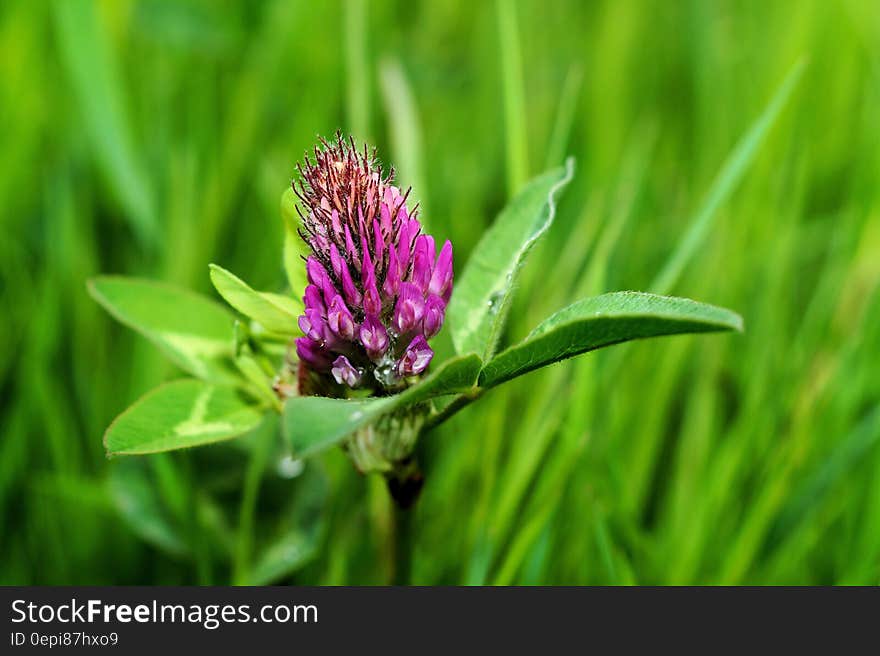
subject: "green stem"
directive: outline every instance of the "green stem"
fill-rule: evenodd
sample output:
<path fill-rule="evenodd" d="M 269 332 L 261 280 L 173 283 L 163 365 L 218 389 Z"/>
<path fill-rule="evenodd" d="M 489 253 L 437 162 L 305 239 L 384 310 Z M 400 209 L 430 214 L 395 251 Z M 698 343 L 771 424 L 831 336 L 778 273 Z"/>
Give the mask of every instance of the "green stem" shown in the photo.
<path fill-rule="evenodd" d="M 261 431 L 251 453 L 246 473 L 239 511 L 238 527 L 234 557 L 232 580 L 232 585 L 247 585 L 250 580 L 250 563 L 253 544 L 253 530 L 255 511 L 259 493 L 259 487 L 272 442 L 273 431 Z"/>
<path fill-rule="evenodd" d="M 212 556 L 202 513 L 202 500 L 198 494 L 190 454 L 185 451 L 174 455 L 165 453 L 157 454 L 150 459 L 162 501 L 172 514 L 175 524 L 181 526 L 185 532 L 186 539 L 193 555 L 196 574 L 196 580 L 199 585 L 210 585 L 212 581 Z"/>
<path fill-rule="evenodd" d="M 385 475 L 388 490 L 393 500 L 393 508 L 392 585 L 410 585 L 411 574 L 412 532 L 413 507 L 420 493 L 424 479 L 420 466 L 413 455 L 396 463 L 393 469 Z"/>
<path fill-rule="evenodd" d="M 410 584 L 411 572 L 412 537 L 412 518 L 414 511 L 410 508 L 403 508 L 395 502 L 394 507 L 394 565 L 392 581 L 393 585 L 401 586 Z"/>
<path fill-rule="evenodd" d="M 485 390 L 478 388 L 473 391 L 461 395 L 457 397 L 440 411 L 429 416 L 422 428 L 423 431 L 427 431 L 446 421 L 459 411 L 467 406 L 474 401 L 481 397 Z"/>

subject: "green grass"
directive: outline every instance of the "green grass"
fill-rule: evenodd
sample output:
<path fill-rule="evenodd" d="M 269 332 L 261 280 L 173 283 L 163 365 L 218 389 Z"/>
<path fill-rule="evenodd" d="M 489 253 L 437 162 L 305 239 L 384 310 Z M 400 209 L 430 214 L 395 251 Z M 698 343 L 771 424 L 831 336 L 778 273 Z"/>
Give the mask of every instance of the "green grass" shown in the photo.
<path fill-rule="evenodd" d="M 112 419 L 145 391 L 179 375 L 147 341 L 113 322 L 87 294 L 85 279 L 100 273 L 146 276 L 213 295 L 207 264 L 214 261 L 264 290 L 284 291 L 280 194 L 315 137 L 341 129 L 368 136 L 428 201 L 425 217 L 437 239 L 453 239 L 459 272 L 483 231 L 522 181 L 572 154 L 578 165 L 550 232 L 525 266 L 501 346 L 517 342 L 549 315 L 579 298 L 611 290 L 651 288 L 732 308 L 746 319 L 745 334 L 664 338 L 581 356 L 495 389 L 436 431 L 418 450 L 428 479 L 411 524 L 411 583 L 880 584 L 880 6 L 857 1 L 601 2 L 283 2 L 224 4 L 162 0 L 122 2 L 6 2 L 0 10 L 0 216 L 0 340 L 0 583 L 221 583 L 249 581 L 248 571 L 270 578 L 279 565 L 263 547 L 276 538 L 298 555 L 285 583 L 384 583 L 394 577 L 394 517 L 380 480 L 360 477 L 340 451 L 322 455 L 293 480 L 282 476 L 271 426 L 224 445 L 144 458 L 105 459 L 100 437 Z M 437 340 L 441 360 L 453 352 L 447 329 Z M 329 492 L 322 506 L 315 485 Z"/>

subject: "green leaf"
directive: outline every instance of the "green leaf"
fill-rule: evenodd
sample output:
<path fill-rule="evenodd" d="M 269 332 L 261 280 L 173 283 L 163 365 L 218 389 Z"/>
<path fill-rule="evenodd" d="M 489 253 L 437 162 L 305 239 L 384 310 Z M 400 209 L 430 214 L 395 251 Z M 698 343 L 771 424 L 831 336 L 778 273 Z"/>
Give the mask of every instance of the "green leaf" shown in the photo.
<path fill-rule="evenodd" d="M 503 211 L 475 248 L 460 280 L 455 287 L 449 312 L 449 324 L 452 328 L 452 339 L 458 353 L 476 353 L 486 361 L 493 353 L 505 320 L 511 294 L 520 268 L 531 249 L 552 223 L 556 208 L 555 200 L 557 192 L 573 178 L 574 161 L 570 158 L 564 167 L 553 169 L 530 182 Z"/>
<path fill-rule="evenodd" d="M 491 387 L 536 369 L 598 348 L 636 339 L 674 334 L 742 330 L 742 318 L 732 311 L 686 299 L 636 292 L 616 292 L 581 300 L 554 314 L 537 327 L 524 341 L 502 352 L 485 366 L 478 381 L 481 387 Z"/>
<path fill-rule="evenodd" d="M 300 224 L 300 220 L 296 209 L 297 197 L 292 187 L 288 186 L 282 194 L 280 202 L 280 210 L 282 218 L 286 231 L 291 234 L 297 235 Z"/>
<path fill-rule="evenodd" d="M 111 315 L 125 325 L 135 330 L 156 344 L 169 359 L 192 375 L 211 382 L 236 383 L 241 382 L 232 364 L 233 348 L 233 317 L 224 307 L 205 297 L 187 290 L 154 281 L 118 276 L 101 276 L 88 281 L 89 292 Z"/>
<path fill-rule="evenodd" d="M 308 249 L 299 235 L 286 230 L 284 239 L 283 252 L 283 257 L 285 272 L 292 294 L 297 295 L 303 294 L 308 283 L 304 258 L 308 256 Z"/>
<path fill-rule="evenodd" d="M 196 380 L 186 379 L 168 383 L 149 392 L 116 418 L 105 433 L 104 442 L 108 455 L 135 455 L 161 452 L 216 442 L 232 438 L 254 429 L 263 417 L 262 409 L 246 398 L 234 387 L 211 384 Z"/>
<path fill-rule="evenodd" d="M 308 284 L 304 259 L 309 253 L 309 248 L 298 233 L 300 222 L 296 209 L 296 195 L 291 187 L 288 187 L 282 195 L 280 205 L 281 214 L 285 228 L 285 234 L 283 250 L 283 256 L 284 266 L 288 281 L 293 294 L 300 295 Z"/>
<path fill-rule="evenodd" d="M 309 283 L 306 273 L 306 263 L 302 260 L 306 253 L 306 249 L 305 244 L 299 235 L 293 235 L 288 232 L 284 234 L 284 271 L 287 275 L 287 282 L 290 286 L 291 293 L 297 295 L 297 299 L 302 302 L 301 298 L 306 287 Z"/>
<path fill-rule="evenodd" d="M 210 264 L 210 277 L 214 286 L 220 294 L 232 307 L 261 325 L 268 331 L 284 335 L 294 335 L 299 333 L 297 318 L 302 311 L 301 303 L 291 297 L 265 292 L 257 292 L 235 275 L 215 264 Z"/>
<path fill-rule="evenodd" d="M 475 385 L 482 361 L 474 354 L 450 359 L 424 380 L 401 393 L 390 397 L 365 399 L 337 399 L 317 397 L 294 397 L 286 401 L 283 413 L 283 431 L 297 457 L 304 457 L 324 450 L 340 442 L 357 429 L 374 421 L 382 415 L 403 407 L 423 402 L 435 397 L 467 391 Z"/>
<path fill-rule="evenodd" d="M 247 346 L 235 360 L 235 364 L 245 379 L 252 384 L 246 389 L 256 397 L 262 399 L 267 405 L 276 406 L 280 411 L 280 403 L 277 396 L 272 388 L 272 374 L 262 367 L 254 355 Z"/>

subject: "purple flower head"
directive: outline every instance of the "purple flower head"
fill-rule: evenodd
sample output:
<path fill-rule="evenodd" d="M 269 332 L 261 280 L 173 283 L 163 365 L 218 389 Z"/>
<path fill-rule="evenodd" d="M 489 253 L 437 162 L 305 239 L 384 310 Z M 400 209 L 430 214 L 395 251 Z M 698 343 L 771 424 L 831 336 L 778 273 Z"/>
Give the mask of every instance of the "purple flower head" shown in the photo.
<path fill-rule="evenodd" d="M 446 240 L 438 254 L 433 237 L 421 233 L 417 206 L 408 206 L 410 190 L 402 191 L 393 184 L 394 170 L 385 172 L 372 151 L 358 151 L 352 138 L 347 141 L 338 132 L 333 143 L 323 140 L 298 168 L 300 180 L 292 186 L 300 201 L 297 207 L 302 223 L 300 234 L 312 251 L 305 264 L 309 283 L 304 292 L 305 311 L 299 323 L 304 335 L 295 342 L 300 362 L 312 373 L 345 388 L 364 388 L 380 394 L 403 386 L 406 378 L 423 374 L 429 365 L 434 353 L 426 341 L 440 331 L 452 291 L 453 275 L 452 244 Z"/>

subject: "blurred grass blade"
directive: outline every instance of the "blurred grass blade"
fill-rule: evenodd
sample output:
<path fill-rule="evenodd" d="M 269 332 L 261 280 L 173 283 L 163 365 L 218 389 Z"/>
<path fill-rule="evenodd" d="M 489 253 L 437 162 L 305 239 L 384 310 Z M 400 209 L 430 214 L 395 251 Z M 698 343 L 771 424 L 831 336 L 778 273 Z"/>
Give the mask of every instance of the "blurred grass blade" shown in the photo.
<path fill-rule="evenodd" d="M 554 169 L 534 179 L 507 205 L 476 246 L 455 289 L 451 302 L 449 320 L 453 342 L 458 353 L 477 353 L 485 360 L 492 355 L 499 339 L 519 271 L 530 251 L 551 225 L 556 213 L 556 195 L 573 177 L 574 161 L 570 158 L 564 167 Z"/>
<path fill-rule="evenodd" d="M 165 505 L 157 491 L 157 487 L 149 477 L 144 460 L 127 459 L 115 463 L 110 469 L 107 485 L 108 492 L 119 514 L 132 531 L 145 541 L 173 555 L 180 556 L 188 554 L 189 550 L 185 535 L 181 530 L 173 515 Z"/>
<path fill-rule="evenodd" d="M 725 161 L 713 182 L 700 208 L 694 216 L 687 231 L 678 246 L 650 286 L 650 291 L 661 294 L 668 293 L 677 283 L 684 268 L 707 238 L 716 212 L 728 198 L 749 167 L 800 79 L 806 65 L 802 59 L 791 70 L 765 109 L 738 143 Z"/>
<path fill-rule="evenodd" d="M 96 14 L 97 3 L 86 0 L 71 0 L 52 4 L 55 14 L 60 54 L 78 102 L 81 116 L 101 170 L 125 211 L 125 215 L 143 244 L 156 244 L 158 233 L 152 188 L 136 150 L 132 137 L 124 91 L 115 64 L 116 56 L 111 53 L 107 38 Z"/>
<path fill-rule="evenodd" d="M 235 275 L 215 264 L 210 264 L 210 278 L 217 291 L 232 307 L 261 325 L 268 331 L 282 335 L 291 336 L 299 333 L 297 318 L 302 312 L 302 303 L 298 299 L 277 294 L 256 291 Z"/>
<path fill-rule="evenodd" d="M 500 49 L 499 56 L 502 73 L 506 141 L 508 197 L 512 199 L 529 177 L 525 95 L 523 85 L 523 71 L 516 13 L 517 3 L 501 0 L 497 0 L 496 5 Z"/>
<path fill-rule="evenodd" d="M 486 364 L 480 375 L 480 387 L 491 387 L 544 366 L 599 348 L 635 339 L 674 334 L 736 330 L 742 330 L 742 319 L 737 314 L 725 309 L 685 299 L 634 292 L 616 292 L 582 300 L 556 313 L 540 325 L 521 343 L 508 349 Z"/>
<path fill-rule="evenodd" d="M 370 52 L 367 46 L 368 19 L 367 0 L 348 0 L 344 5 L 344 41 L 346 60 L 347 102 L 347 114 L 350 130 L 358 139 L 367 140 L 370 135 L 371 114 L 370 109 Z"/>
<path fill-rule="evenodd" d="M 260 408 L 244 398 L 236 388 L 212 384 L 197 380 L 187 379 L 165 384 L 149 392 L 116 418 L 105 433 L 104 442 L 108 455 L 137 455 L 174 450 L 230 439 L 254 429 L 264 417 Z"/>
<path fill-rule="evenodd" d="M 580 62 L 574 62 L 569 67 L 559 99 L 556 117 L 547 149 L 547 156 L 545 165 L 547 169 L 558 165 L 564 161 L 573 123 L 576 115 L 576 111 L 583 80 L 583 68 Z"/>
<path fill-rule="evenodd" d="M 854 468 L 865 461 L 867 455 L 880 441 L 880 406 L 873 409 L 837 446 L 829 457 L 821 462 L 811 475 L 807 476 L 799 489 L 792 493 L 786 504 L 781 510 L 777 520 L 769 531 L 766 548 L 771 549 L 781 544 L 811 513 L 819 510 L 833 487 L 848 476 Z"/>
<path fill-rule="evenodd" d="M 292 528 L 281 535 L 262 552 L 258 556 L 249 581 L 249 585 L 261 586 L 270 585 L 289 575 L 310 561 L 316 554 L 318 550 L 317 537 L 313 534 Z"/>
<path fill-rule="evenodd" d="M 249 585 L 270 585 L 298 570 L 319 554 L 321 538 L 326 526 L 327 516 L 324 512 L 329 492 L 328 481 L 321 471 L 313 465 L 305 465 L 305 471 L 292 482 L 292 488 L 287 495 L 288 503 L 281 509 L 280 516 L 272 522 L 270 537 L 260 545 L 248 581 Z"/>
<path fill-rule="evenodd" d="M 550 518 L 556 509 L 555 505 L 547 504 L 539 509 L 535 516 L 529 519 L 515 536 L 508 550 L 498 573 L 492 581 L 492 585 L 506 586 L 511 584 L 529 550 L 544 530 Z"/>
<path fill-rule="evenodd" d="M 233 317 L 222 306 L 207 298 L 182 288 L 147 280 L 117 276 L 100 276 L 89 281 L 88 288 L 91 295 L 115 318 L 125 325 L 135 330 L 157 345 L 164 354 L 182 369 L 197 377 L 208 381 L 232 383 L 240 382 L 231 359 L 233 355 Z"/>
<path fill-rule="evenodd" d="M 421 210 L 419 217 L 423 232 L 431 233 L 427 182 L 423 168 L 422 130 L 414 97 L 403 67 L 398 58 L 385 58 L 380 65 L 380 81 L 386 113 L 388 117 L 388 128 L 391 142 L 392 160 L 395 164 L 397 184 L 403 188 L 411 186 L 413 191 L 411 197 L 420 204 Z"/>
<path fill-rule="evenodd" d="M 481 366 L 481 360 L 475 355 L 453 357 L 421 382 L 399 394 L 390 397 L 358 400 L 337 399 L 317 397 L 296 397 L 286 400 L 283 416 L 283 431 L 296 457 L 305 457 L 326 449 L 340 442 L 357 429 L 372 422 L 389 413 L 440 396 L 467 391 L 475 385 Z"/>

